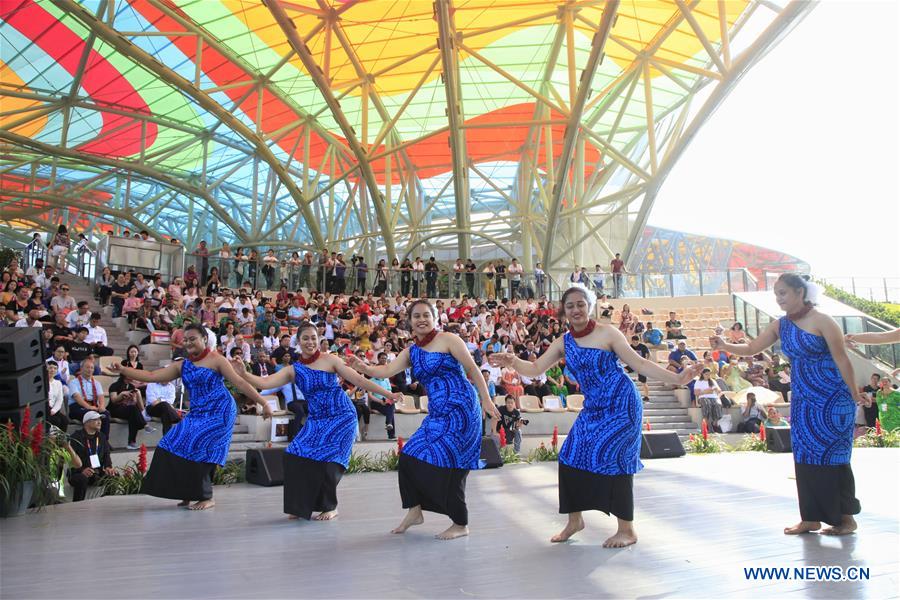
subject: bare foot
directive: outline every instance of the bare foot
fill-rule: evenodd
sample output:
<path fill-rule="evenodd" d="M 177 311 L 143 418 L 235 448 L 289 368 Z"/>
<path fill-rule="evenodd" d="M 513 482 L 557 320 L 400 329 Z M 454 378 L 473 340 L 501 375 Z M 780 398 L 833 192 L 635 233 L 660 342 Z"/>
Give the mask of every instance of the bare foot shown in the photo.
<path fill-rule="evenodd" d="M 623 548 L 636 543 L 637 541 L 637 537 L 633 529 L 629 528 L 624 530 L 620 529 L 617 533 L 607 539 L 603 544 L 603 548 Z"/>
<path fill-rule="evenodd" d="M 425 522 L 420 507 L 414 507 L 409 509 L 407 514 L 398 526 L 390 531 L 392 533 L 397 534 L 401 534 L 411 527 L 416 525 L 420 525 Z"/>
<path fill-rule="evenodd" d="M 784 533 L 787 535 L 794 535 L 816 531 L 821 528 L 821 523 L 813 521 L 801 521 L 801 522 L 791 527 L 784 528 Z"/>
<path fill-rule="evenodd" d="M 849 515 L 843 515 L 841 524 L 836 527 L 829 527 L 821 531 L 822 534 L 836 536 L 847 535 L 855 532 L 858 526 L 854 518 Z"/>
<path fill-rule="evenodd" d="M 300 518 L 296 515 L 288 515 L 288 520 L 296 520 Z"/>
<path fill-rule="evenodd" d="M 189 506 L 190 502 L 189 500 L 184 500 L 175 505 L 178 507 L 185 507 L 185 508 Z"/>
<path fill-rule="evenodd" d="M 202 511 L 211 508 L 215 506 L 215 502 L 212 498 L 207 500 L 199 501 L 190 506 L 188 510 Z"/>
<path fill-rule="evenodd" d="M 566 541 L 576 533 L 584 529 L 585 525 L 583 519 L 579 513 L 575 517 L 575 513 L 571 513 L 566 526 L 561 532 L 552 537 L 550 541 L 553 543 L 557 543 Z"/>
<path fill-rule="evenodd" d="M 324 521 L 331 520 L 337 518 L 338 514 L 338 510 L 334 510 L 330 511 L 324 511 L 312 518 L 315 520 L 320 521 Z"/>
<path fill-rule="evenodd" d="M 466 536 L 468 536 L 469 532 L 468 527 L 464 525 L 458 525 L 454 523 L 444 531 L 435 535 L 435 539 L 446 540 L 450 540 Z"/>

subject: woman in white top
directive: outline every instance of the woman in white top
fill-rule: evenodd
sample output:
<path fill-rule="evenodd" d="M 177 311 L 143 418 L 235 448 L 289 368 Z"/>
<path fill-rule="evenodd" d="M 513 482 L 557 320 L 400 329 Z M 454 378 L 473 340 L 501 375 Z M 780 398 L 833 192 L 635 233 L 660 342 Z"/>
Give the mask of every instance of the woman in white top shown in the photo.
<path fill-rule="evenodd" d="M 711 429 L 718 430 L 718 423 L 722 416 L 722 406 L 719 398 L 721 391 L 718 385 L 711 378 L 711 369 L 704 368 L 701 372 L 700 377 L 694 384 L 694 395 L 700 404 L 702 411 L 702 415 Z"/>
<path fill-rule="evenodd" d="M 263 345 L 267 352 L 270 354 L 279 347 L 280 341 L 276 331 L 276 325 L 270 325 L 263 339 Z"/>
<path fill-rule="evenodd" d="M 218 254 L 219 258 L 219 263 L 220 279 L 224 287 L 230 287 L 230 281 L 232 261 L 232 253 L 229 245 L 226 241 L 221 247 Z"/>

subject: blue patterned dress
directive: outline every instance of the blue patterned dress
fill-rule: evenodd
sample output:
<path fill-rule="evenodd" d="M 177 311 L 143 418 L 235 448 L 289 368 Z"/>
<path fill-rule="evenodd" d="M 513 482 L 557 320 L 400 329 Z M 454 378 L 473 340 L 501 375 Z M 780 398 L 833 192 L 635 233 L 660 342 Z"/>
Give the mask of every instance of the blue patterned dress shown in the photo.
<path fill-rule="evenodd" d="M 805 331 L 785 317 L 779 320 L 779 334 L 782 350 L 789 359 L 792 368 L 791 379 L 791 437 L 801 518 L 805 521 L 818 521 L 837 526 L 842 523 L 843 516 L 857 514 L 862 509 L 855 495 L 855 482 L 850 464 L 856 409 L 852 394 L 846 385 L 823 337 Z"/>
<path fill-rule="evenodd" d="M 580 347 L 570 333 L 564 335 L 566 364 L 573 371 L 585 397 L 583 408 L 576 419 L 560 451 L 559 462 L 574 468 L 604 475 L 634 474 L 643 468 L 639 457 L 641 439 L 642 403 L 635 384 L 619 364 L 617 355 L 613 352 L 594 348 Z"/>
<path fill-rule="evenodd" d="M 403 508 L 420 507 L 424 510 L 447 515 L 456 525 L 468 525 L 468 513 L 465 498 L 465 485 L 469 470 L 479 468 L 481 441 L 481 410 L 475 390 L 468 380 L 460 363 L 449 353 L 425 351 L 416 344 L 410 347 L 410 361 L 414 377 L 425 386 L 429 398 L 428 415 L 403 448 L 399 461 L 398 478 Z"/>
<path fill-rule="evenodd" d="M 438 467 L 460 469 L 479 469 L 481 431 L 481 410 L 474 387 L 468 380 L 460 363 L 449 353 L 427 351 L 414 344 L 410 349 L 410 360 L 414 376 L 425 388 L 428 393 L 428 414 L 417 431 L 411 436 L 402 449 L 404 454 Z"/>
<path fill-rule="evenodd" d="M 199 367 L 186 358 L 182 366 L 182 381 L 189 394 L 190 400 L 190 410 L 182 421 L 172 427 L 157 446 L 175 455 L 191 461 L 224 465 L 227 457 L 237 413 L 235 400 L 225 386 L 222 375 L 216 371 L 203 367 Z"/>
<path fill-rule="evenodd" d="M 141 493 L 164 498 L 183 500 L 206 500 L 212 497 L 212 474 L 216 465 L 225 465 L 237 412 L 235 400 L 225 386 L 222 375 L 214 370 L 194 365 L 192 361 L 185 359 L 182 365 L 181 378 L 190 396 L 190 410 L 185 417 L 165 434 L 154 452 L 151 465 L 142 482 Z"/>
<path fill-rule="evenodd" d="M 317 461 L 338 463 L 346 469 L 348 465 L 357 426 L 356 411 L 351 401 L 339 384 L 336 374 L 310 368 L 300 363 L 294 363 L 295 382 L 308 403 L 309 415 L 304 426 L 286 449 L 287 453 Z"/>
<path fill-rule="evenodd" d="M 636 387 L 620 365 L 615 352 L 594 348 L 579 346 L 571 334 L 567 333 L 564 337 L 566 364 L 575 376 L 585 397 L 582 411 L 578 415 L 560 451 L 559 458 L 559 513 L 570 513 L 588 510 L 599 510 L 627 521 L 633 520 L 633 474 L 643 468 L 640 458 L 642 403 Z"/>
<path fill-rule="evenodd" d="M 795 325 L 790 319 L 782 318 L 779 323 L 779 333 L 783 353 L 789 358 L 791 366 L 791 438 L 795 462 L 812 465 L 837 465 L 849 463 L 852 449 L 856 407 L 851 395 L 830 353 L 825 338 L 805 331 Z"/>

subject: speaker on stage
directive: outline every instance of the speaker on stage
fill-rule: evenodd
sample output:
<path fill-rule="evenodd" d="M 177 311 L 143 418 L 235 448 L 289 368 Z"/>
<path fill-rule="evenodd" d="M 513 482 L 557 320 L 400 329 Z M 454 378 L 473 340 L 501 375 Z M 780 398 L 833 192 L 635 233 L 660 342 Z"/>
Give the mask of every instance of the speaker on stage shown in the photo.
<path fill-rule="evenodd" d="M 30 410 L 30 418 L 32 426 L 39 421 L 45 421 L 45 432 L 47 425 L 46 418 L 48 407 L 46 399 L 40 399 L 33 403 L 11 408 L 0 408 L 0 424 L 4 424 L 11 421 L 18 430 L 22 422 L 26 407 Z"/>
<path fill-rule="evenodd" d="M 246 482 L 267 487 L 283 485 L 284 479 L 283 460 L 284 448 L 263 448 L 261 449 L 248 449 L 246 455 Z"/>
<path fill-rule="evenodd" d="M 0 368 L 0 409 L 12 409 L 32 404 L 41 400 L 46 401 L 48 396 L 45 365 L 40 360 L 36 365 L 16 371 L 8 371 L 4 372 Z"/>
<path fill-rule="evenodd" d="M 481 443 L 480 459 L 485 461 L 485 468 L 497 468 L 503 466 L 503 461 L 501 457 L 500 450 L 499 440 L 492 436 L 483 436 Z"/>
<path fill-rule="evenodd" d="M 33 327 L 6 327 L 0 329 L 0 373 L 22 370 L 43 363 L 41 344 L 41 328 Z"/>
<path fill-rule="evenodd" d="M 792 451 L 791 433 L 789 427 L 767 427 L 765 431 L 766 435 L 766 441 L 767 451 L 772 452 L 779 452 L 783 453 Z"/>
<path fill-rule="evenodd" d="M 685 450 L 676 432 L 663 430 L 656 431 L 642 431 L 640 458 L 647 459 L 679 457 L 685 455 Z"/>

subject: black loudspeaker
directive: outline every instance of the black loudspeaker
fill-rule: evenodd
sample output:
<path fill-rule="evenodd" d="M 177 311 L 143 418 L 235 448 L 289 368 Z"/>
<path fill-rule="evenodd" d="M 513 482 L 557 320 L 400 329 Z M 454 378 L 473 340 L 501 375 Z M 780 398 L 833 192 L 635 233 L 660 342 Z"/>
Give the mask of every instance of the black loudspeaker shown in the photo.
<path fill-rule="evenodd" d="M 482 438 L 481 444 L 480 459 L 486 461 L 485 468 L 497 468 L 503 466 L 503 461 L 501 457 L 499 441 L 497 438 L 490 436 L 486 436 Z"/>
<path fill-rule="evenodd" d="M 678 435 L 673 431 L 659 430 L 661 431 L 642 431 L 642 435 L 640 455 L 641 459 L 669 458 L 678 457 L 685 455 L 685 450 Z"/>
<path fill-rule="evenodd" d="M 767 451 L 772 452 L 792 452 L 791 432 L 789 427 L 767 427 L 765 431 L 766 435 L 766 441 Z"/>
<path fill-rule="evenodd" d="M 248 449 L 246 455 L 246 482 L 267 487 L 282 485 L 284 481 L 283 456 L 285 452 L 284 448 L 264 448 L 262 449 Z"/>
<path fill-rule="evenodd" d="M 4 408 L 0 408 L 0 423 L 5 423 L 11 421 L 18 430 L 22 422 L 26 407 L 30 412 L 30 418 L 32 426 L 39 421 L 45 421 L 47 413 L 48 405 L 47 400 L 40 400 L 34 403 L 8 409 Z"/>
<path fill-rule="evenodd" d="M 47 401 L 48 397 L 45 365 L 39 361 L 37 365 L 13 372 L 4 372 L 0 368 L 0 409 L 12 409 L 42 401 Z"/>
<path fill-rule="evenodd" d="M 0 329 L 0 373 L 22 370 L 43 363 L 41 344 L 41 328 L 31 327 L 6 327 Z"/>

